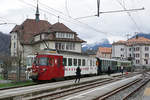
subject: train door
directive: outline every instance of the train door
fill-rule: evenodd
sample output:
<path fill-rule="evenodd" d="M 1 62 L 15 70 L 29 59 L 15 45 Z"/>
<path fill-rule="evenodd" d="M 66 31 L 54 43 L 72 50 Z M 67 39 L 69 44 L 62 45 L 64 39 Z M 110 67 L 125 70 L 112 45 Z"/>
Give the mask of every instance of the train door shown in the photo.
<path fill-rule="evenodd" d="M 64 70 L 63 61 L 63 57 L 61 56 L 55 56 L 54 59 L 55 59 L 54 63 L 55 67 L 54 65 L 55 70 L 54 74 L 55 72 L 55 77 L 58 78 L 64 77 Z"/>
<path fill-rule="evenodd" d="M 99 76 L 102 70 L 101 67 L 102 69 L 102 59 L 101 61 L 98 57 L 96 63 L 96 64 L 98 68 L 97 69 L 97 73 Z"/>
<path fill-rule="evenodd" d="M 54 56 L 50 56 L 49 59 L 49 68 L 48 73 L 49 73 L 48 77 L 51 79 L 55 77 L 56 76 L 55 69 L 55 60 Z"/>

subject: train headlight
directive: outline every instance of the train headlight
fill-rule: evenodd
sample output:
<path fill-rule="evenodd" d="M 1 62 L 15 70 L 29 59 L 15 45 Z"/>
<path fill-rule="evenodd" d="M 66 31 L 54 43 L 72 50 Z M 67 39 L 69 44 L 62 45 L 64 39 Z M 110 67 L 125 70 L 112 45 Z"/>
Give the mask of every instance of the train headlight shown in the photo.
<path fill-rule="evenodd" d="M 39 66 L 35 66 L 38 68 L 39 68 Z"/>
<path fill-rule="evenodd" d="M 44 68 L 43 67 L 43 71 L 46 71 L 48 69 Z"/>

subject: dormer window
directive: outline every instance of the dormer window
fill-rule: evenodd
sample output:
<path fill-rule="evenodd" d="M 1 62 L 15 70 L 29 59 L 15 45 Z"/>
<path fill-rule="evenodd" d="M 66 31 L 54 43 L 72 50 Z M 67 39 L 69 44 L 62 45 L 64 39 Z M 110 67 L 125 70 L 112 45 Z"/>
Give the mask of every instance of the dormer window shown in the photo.
<path fill-rule="evenodd" d="M 56 38 L 66 38 L 73 39 L 74 38 L 74 34 L 72 33 L 61 33 L 57 32 L 56 34 Z"/>

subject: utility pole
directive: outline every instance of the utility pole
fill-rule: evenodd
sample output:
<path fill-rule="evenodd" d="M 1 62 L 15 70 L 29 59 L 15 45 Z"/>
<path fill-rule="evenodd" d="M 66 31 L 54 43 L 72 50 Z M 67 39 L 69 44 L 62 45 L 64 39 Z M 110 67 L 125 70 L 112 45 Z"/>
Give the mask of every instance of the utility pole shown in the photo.
<path fill-rule="evenodd" d="M 109 11 L 101 12 L 100 9 L 100 0 L 97 0 L 97 14 L 93 15 L 85 16 L 76 18 L 76 19 L 80 19 L 92 17 L 96 16 L 99 17 L 101 13 L 102 14 L 112 13 L 125 12 L 133 12 L 141 10 L 144 10 L 144 6 L 143 8 L 135 9 L 129 9 L 121 10 Z"/>
<path fill-rule="evenodd" d="M 133 11 L 144 10 L 144 6 L 143 8 L 135 9 L 130 9 L 126 10 L 128 9 L 122 10 L 111 11 L 101 12 L 100 11 L 100 0 L 97 0 L 97 14 L 95 16 L 99 17 L 101 15 L 99 14 L 110 13 L 123 12 Z"/>
<path fill-rule="evenodd" d="M 99 14 L 100 10 L 100 0 L 97 0 L 97 14 L 98 18 L 99 16 L 100 12 Z"/>
<path fill-rule="evenodd" d="M 144 6 L 143 8 L 135 9 L 130 9 L 122 10 L 110 11 L 103 12 L 99 12 L 99 14 L 110 13 L 125 12 L 128 12 L 131 11 L 129 12 L 133 11 L 132 12 L 140 10 L 144 10 Z"/>

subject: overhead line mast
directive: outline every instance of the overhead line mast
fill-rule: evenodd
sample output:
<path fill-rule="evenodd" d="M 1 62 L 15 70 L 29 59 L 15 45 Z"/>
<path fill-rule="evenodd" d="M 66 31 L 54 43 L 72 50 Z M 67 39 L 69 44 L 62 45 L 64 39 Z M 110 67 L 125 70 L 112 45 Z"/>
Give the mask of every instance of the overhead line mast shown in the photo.
<path fill-rule="evenodd" d="M 97 15 L 99 18 L 99 15 L 100 13 L 99 14 L 100 10 L 99 12 L 100 8 L 100 0 L 97 0 Z"/>
<path fill-rule="evenodd" d="M 124 12 L 132 12 L 142 10 L 146 9 L 143 7 L 144 8 L 134 9 L 127 9 L 121 10 L 109 11 L 101 12 L 100 9 L 100 3 L 101 5 L 100 0 L 97 0 L 97 14 L 96 15 L 92 15 L 86 16 L 75 18 L 76 19 L 82 19 L 96 16 L 99 17 L 101 13 L 102 14 L 111 13 Z"/>
<path fill-rule="evenodd" d="M 97 15 L 94 16 L 98 16 L 99 18 L 100 14 L 107 13 L 111 13 L 122 12 L 135 11 L 140 10 L 144 10 L 144 6 L 143 8 L 135 9 L 128 9 L 120 10 L 112 11 L 100 12 L 100 0 L 97 0 Z"/>

